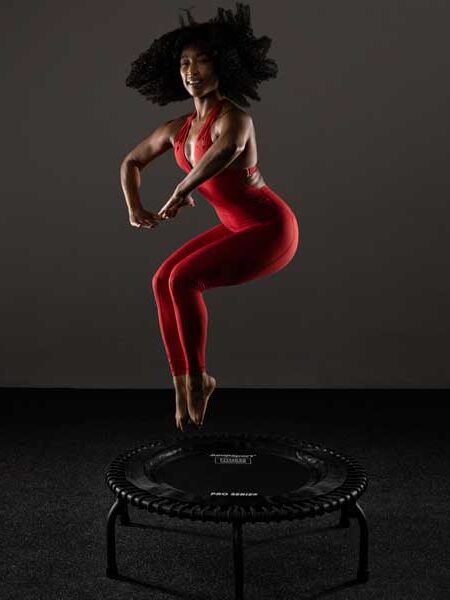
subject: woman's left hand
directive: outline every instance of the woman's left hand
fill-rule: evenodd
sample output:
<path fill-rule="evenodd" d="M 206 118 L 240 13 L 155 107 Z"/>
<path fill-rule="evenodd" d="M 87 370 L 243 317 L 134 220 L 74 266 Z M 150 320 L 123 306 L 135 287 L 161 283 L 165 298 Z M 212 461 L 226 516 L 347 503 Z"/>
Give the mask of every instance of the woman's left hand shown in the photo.
<path fill-rule="evenodd" d="M 195 207 L 195 202 L 191 195 L 186 193 L 175 190 L 171 197 L 165 205 L 158 211 L 158 215 L 162 216 L 165 220 L 166 219 L 175 217 L 180 207 L 184 206 L 188 206 Z"/>

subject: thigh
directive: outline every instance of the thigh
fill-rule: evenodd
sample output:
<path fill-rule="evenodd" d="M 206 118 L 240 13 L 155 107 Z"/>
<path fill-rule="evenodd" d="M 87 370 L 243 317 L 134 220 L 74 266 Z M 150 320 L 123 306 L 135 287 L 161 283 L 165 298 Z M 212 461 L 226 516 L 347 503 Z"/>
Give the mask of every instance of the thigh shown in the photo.
<path fill-rule="evenodd" d="M 172 270 L 180 261 L 188 256 L 195 251 L 208 246 L 212 243 L 224 239 L 233 233 L 222 224 L 219 224 L 193 238 L 174 251 L 160 266 L 157 272 L 160 276 L 163 272 L 168 276 Z"/>
<path fill-rule="evenodd" d="M 295 222 L 290 219 L 281 221 L 258 224 L 236 232 L 229 231 L 229 235 L 217 239 L 198 249 L 179 261 L 171 274 L 173 278 L 187 279 L 194 282 L 202 289 L 220 286 L 234 285 L 273 273 L 284 267 L 291 259 L 297 249 L 298 241 L 298 231 Z"/>

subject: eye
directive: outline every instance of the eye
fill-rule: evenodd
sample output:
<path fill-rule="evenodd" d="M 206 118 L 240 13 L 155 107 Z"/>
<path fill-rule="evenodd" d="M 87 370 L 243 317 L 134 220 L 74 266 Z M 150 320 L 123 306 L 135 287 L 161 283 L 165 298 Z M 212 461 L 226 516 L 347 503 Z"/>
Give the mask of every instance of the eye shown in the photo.
<path fill-rule="evenodd" d="M 202 62 L 207 62 L 211 60 L 209 56 L 207 55 L 200 55 L 199 57 L 199 61 Z M 181 61 L 179 65 L 184 66 L 188 64 L 188 61 L 184 60 L 185 61 Z"/>

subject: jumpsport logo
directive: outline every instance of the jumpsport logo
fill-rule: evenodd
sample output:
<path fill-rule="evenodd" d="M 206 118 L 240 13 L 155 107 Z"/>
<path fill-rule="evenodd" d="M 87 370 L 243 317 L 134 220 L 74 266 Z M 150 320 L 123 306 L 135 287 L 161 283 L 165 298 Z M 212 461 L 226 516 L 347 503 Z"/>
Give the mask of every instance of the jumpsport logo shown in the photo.
<path fill-rule="evenodd" d="M 257 454 L 238 454 L 216 453 L 211 453 L 210 456 L 214 459 L 214 463 L 222 465 L 252 465 L 252 460 Z M 258 496 L 258 492 L 232 491 L 212 491 L 209 496 L 230 496 L 249 497 Z"/>
<path fill-rule="evenodd" d="M 210 456 L 214 458 L 214 464 L 234 464 L 238 465 L 245 464 L 252 464 L 252 460 L 257 454 L 225 454 L 211 453 Z"/>

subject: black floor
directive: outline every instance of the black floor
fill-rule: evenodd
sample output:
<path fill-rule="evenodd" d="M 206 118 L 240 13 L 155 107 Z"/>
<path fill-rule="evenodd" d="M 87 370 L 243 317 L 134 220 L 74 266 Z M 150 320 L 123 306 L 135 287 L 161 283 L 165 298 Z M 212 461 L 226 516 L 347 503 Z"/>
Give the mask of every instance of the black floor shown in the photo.
<path fill-rule="evenodd" d="M 1 460 L 2 470 L 0 592 L 1 599 L 149 599 L 224 600 L 233 598 L 233 563 L 231 526 L 176 520 L 130 508 L 131 520 L 145 527 L 119 527 L 117 533 L 118 566 L 124 580 L 106 579 L 105 519 L 114 497 L 103 481 L 105 468 L 117 455 L 163 433 L 175 433 L 172 392 L 157 390 L 121 391 L 47 390 L 4 390 L 1 411 Z M 358 529 L 354 521 L 350 529 L 335 529 L 338 513 L 303 521 L 244 525 L 245 600 L 295 600 L 319 598 L 355 599 L 448 600 L 450 587 L 449 548 L 450 452 L 442 394 L 409 390 L 225 390 L 214 392 L 205 422 L 204 433 L 215 431 L 281 433 L 321 444 L 357 458 L 369 475 L 369 486 L 359 500 L 369 521 L 369 582 L 355 583 L 358 552 Z"/>

